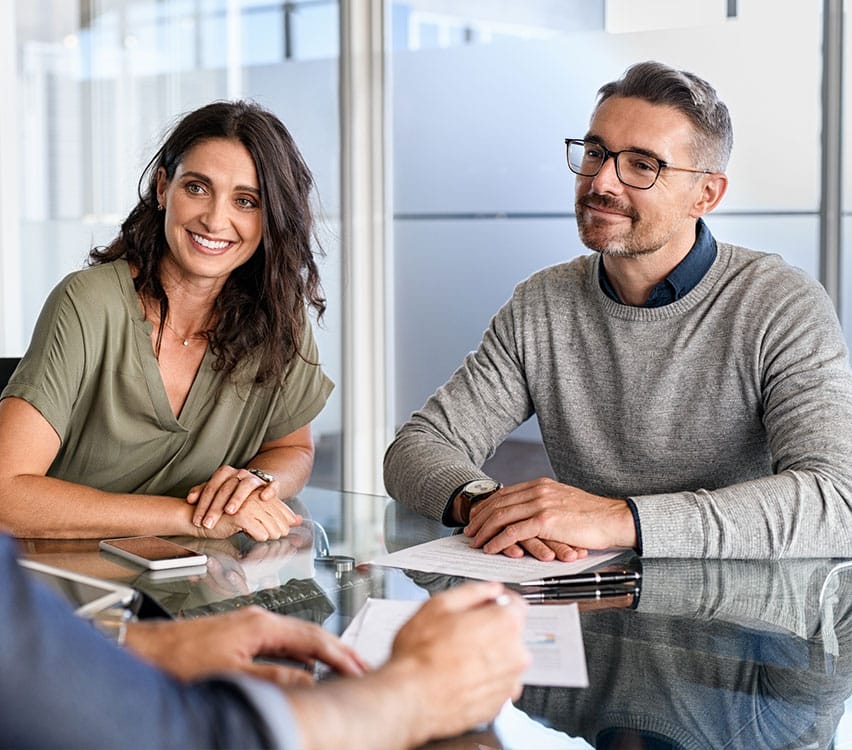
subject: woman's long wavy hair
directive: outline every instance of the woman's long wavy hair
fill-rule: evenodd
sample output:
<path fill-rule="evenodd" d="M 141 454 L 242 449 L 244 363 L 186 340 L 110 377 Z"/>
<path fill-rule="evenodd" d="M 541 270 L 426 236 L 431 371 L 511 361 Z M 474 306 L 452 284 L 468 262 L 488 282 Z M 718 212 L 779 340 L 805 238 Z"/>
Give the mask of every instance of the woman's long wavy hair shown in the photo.
<path fill-rule="evenodd" d="M 136 269 L 135 289 L 143 299 L 159 305 L 159 336 L 161 340 L 170 304 L 161 282 L 161 262 L 167 251 L 163 212 L 157 209 L 157 176 L 161 168 L 169 182 L 187 153 L 200 142 L 215 138 L 236 139 L 247 149 L 253 160 L 259 182 L 262 219 L 262 241 L 250 259 L 231 273 L 213 306 L 214 327 L 206 333 L 211 350 L 216 357 L 214 367 L 229 377 L 248 356 L 260 358 L 255 382 L 280 382 L 293 358 L 300 355 L 299 348 L 307 321 L 306 303 L 312 306 L 320 319 L 326 308 L 312 246 L 314 238 L 313 216 L 310 203 L 313 178 L 286 127 L 274 114 L 251 102 L 215 102 L 185 115 L 144 170 L 139 182 L 139 201 L 121 226 L 118 236 L 107 246 L 90 251 L 89 265 L 98 265 L 124 258 Z"/>

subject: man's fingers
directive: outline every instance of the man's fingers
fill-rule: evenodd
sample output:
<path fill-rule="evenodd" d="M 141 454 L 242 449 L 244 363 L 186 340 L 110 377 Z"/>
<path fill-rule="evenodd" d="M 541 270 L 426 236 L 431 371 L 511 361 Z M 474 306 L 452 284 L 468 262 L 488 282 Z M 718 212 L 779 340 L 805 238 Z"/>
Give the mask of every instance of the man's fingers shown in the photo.
<path fill-rule="evenodd" d="M 291 618 L 273 617 L 265 619 L 267 629 L 264 636 L 267 652 L 310 664 L 317 660 L 322 661 L 340 674 L 351 676 L 363 675 L 369 669 L 358 654 L 334 635 L 315 624 Z"/>
<path fill-rule="evenodd" d="M 547 543 L 539 539 L 534 538 L 520 542 L 520 546 L 524 549 L 531 555 L 537 559 L 543 561 L 553 561 L 556 557 L 556 553 Z M 502 550 L 504 554 L 508 554 L 506 550 Z"/>
<path fill-rule="evenodd" d="M 545 542 L 554 552 L 558 560 L 565 562 L 571 562 L 588 556 L 588 549 L 572 546 L 561 542 L 550 540 L 545 540 Z"/>

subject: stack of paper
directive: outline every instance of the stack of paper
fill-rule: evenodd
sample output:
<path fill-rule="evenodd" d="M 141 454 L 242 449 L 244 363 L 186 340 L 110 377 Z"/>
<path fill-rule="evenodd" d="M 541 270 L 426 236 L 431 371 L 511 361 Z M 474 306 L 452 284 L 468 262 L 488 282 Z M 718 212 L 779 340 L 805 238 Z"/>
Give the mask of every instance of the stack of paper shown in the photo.
<path fill-rule="evenodd" d="M 397 568 L 461 576 L 483 580 L 492 580 L 504 582 L 520 582 L 544 577 L 578 573 L 606 562 L 624 553 L 624 548 L 589 552 L 587 557 L 573 562 L 540 561 L 528 555 L 518 559 L 510 558 L 500 554 L 487 554 L 480 549 L 470 547 L 470 538 L 460 533 L 424 543 L 373 559 L 370 564 Z"/>

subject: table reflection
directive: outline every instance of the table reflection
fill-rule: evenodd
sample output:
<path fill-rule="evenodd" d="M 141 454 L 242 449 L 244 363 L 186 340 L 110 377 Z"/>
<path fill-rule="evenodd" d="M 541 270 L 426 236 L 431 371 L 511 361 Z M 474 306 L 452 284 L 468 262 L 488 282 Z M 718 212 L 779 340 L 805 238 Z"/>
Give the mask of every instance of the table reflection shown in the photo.
<path fill-rule="evenodd" d="M 583 690 L 527 687 L 517 706 L 569 735 L 582 737 L 597 748 L 657 747 L 662 748 L 830 748 L 847 697 L 852 693 L 852 663 L 850 659 L 852 579 L 848 568 L 837 568 L 827 561 L 773 563 L 674 561 L 646 561 L 641 599 L 635 611 L 609 610 L 581 614 L 591 687 Z"/>
<path fill-rule="evenodd" d="M 769 561 L 643 560 L 640 598 L 579 604 L 590 685 L 587 689 L 527 687 L 516 705 L 505 710 L 491 728 L 436 746 L 466 748 L 596 747 L 601 748 L 829 748 L 844 711 L 844 703 L 852 692 L 852 568 L 839 560 Z M 367 564 L 373 557 L 452 533 L 439 523 L 414 514 L 386 498 L 311 489 L 292 504 L 307 520 L 283 540 L 260 544 L 240 534 L 224 541 L 177 537 L 176 541 L 208 555 L 208 564 L 200 570 L 148 572 L 98 549 L 96 540 L 25 540 L 24 551 L 32 559 L 134 586 L 165 613 L 192 617 L 254 603 L 316 622 L 340 634 L 369 597 L 421 599 L 465 580 L 459 577 L 383 568 Z"/>

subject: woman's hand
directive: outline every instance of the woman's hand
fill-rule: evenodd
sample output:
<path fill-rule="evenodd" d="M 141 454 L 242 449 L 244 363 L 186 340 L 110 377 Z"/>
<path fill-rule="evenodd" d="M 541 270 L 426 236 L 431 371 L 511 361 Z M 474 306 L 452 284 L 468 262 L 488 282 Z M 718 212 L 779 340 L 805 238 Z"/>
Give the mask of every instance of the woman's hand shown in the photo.
<path fill-rule="evenodd" d="M 277 500 L 279 496 L 279 484 L 277 480 L 266 482 L 245 469 L 239 469 L 226 465 L 220 467 L 207 482 L 196 485 L 189 492 L 186 499 L 188 503 L 196 505 L 192 520 L 193 525 L 200 528 L 212 529 L 224 513 L 232 515 L 238 512 L 248 498 L 255 493 L 259 499 L 267 501 Z M 289 525 L 299 525 L 294 513 Z"/>
<path fill-rule="evenodd" d="M 288 535 L 291 527 L 301 525 L 302 516 L 295 513 L 281 500 L 268 501 L 260 498 L 260 494 L 256 491 L 250 494 L 236 513 L 232 515 L 228 514 L 221 515 L 213 528 L 196 527 L 196 535 L 205 538 L 220 539 L 228 537 L 240 531 L 244 532 L 257 541 L 266 541 L 279 539 Z"/>
<path fill-rule="evenodd" d="M 236 468 L 225 464 L 216 470 L 209 480 L 191 488 L 186 499 L 188 503 L 197 505 L 191 521 L 196 528 L 213 529 L 223 514 L 234 515 L 241 509 L 246 500 L 257 492 L 260 499 L 272 501 L 282 498 L 293 498 L 304 486 L 312 469 L 314 448 L 310 422 L 284 437 L 264 442 L 247 465 L 262 469 L 276 477 L 273 481 L 267 482 L 251 473 L 247 468 Z M 289 525 L 299 525 L 294 513 Z"/>

